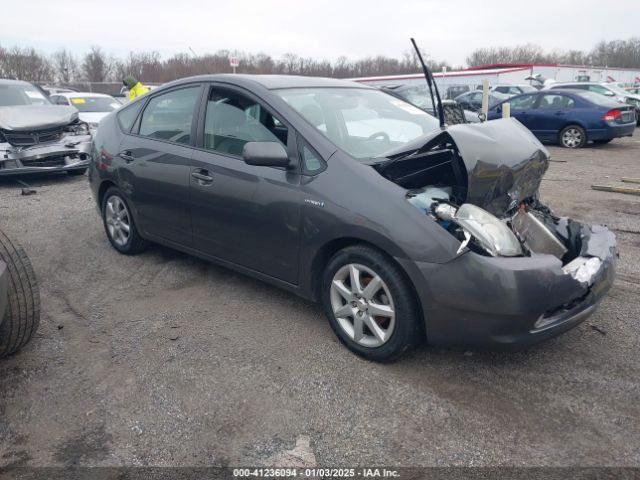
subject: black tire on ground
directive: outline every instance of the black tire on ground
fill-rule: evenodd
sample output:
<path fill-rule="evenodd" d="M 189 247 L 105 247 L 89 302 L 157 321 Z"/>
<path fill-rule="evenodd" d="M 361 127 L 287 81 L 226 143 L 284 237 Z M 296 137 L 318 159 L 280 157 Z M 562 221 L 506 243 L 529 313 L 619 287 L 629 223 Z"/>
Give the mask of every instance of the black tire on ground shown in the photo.
<path fill-rule="evenodd" d="M 567 125 L 560 133 L 558 139 L 559 143 L 562 147 L 569 148 L 580 148 L 586 145 L 587 141 L 587 135 L 584 129 L 578 125 Z"/>
<path fill-rule="evenodd" d="M 129 205 L 120 190 L 116 187 L 110 187 L 105 193 L 103 197 L 101 208 L 104 229 L 108 239 L 113 247 L 122 254 L 132 255 L 140 253 L 147 248 L 148 242 L 140 236 L 134 221 Z M 113 197 L 117 197 L 123 204 L 126 208 L 129 220 L 130 233 L 126 242 L 122 245 L 118 244 L 111 235 L 108 228 L 106 211 L 108 201 Z"/>
<path fill-rule="evenodd" d="M 40 298 L 37 280 L 30 261 L 23 249 L 18 245 L 12 242 L 4 233 L 0 231 L 0 259 L 7 265 L 8 281 L 8 289 L 6 310 L 0 326 L 0 358 L 15 353 L 29 341 L 37 330 L 40 319 Z"/>
<path fill-rule="evenodd" d="M 85 169 L 67 170 L 67 174 L 73 176 L 79 176 L 83 175 L 87 172 L 87 168 L 83 168 Z"/>
<path fill-rule="evenodd" d="M 399 267 L 383 253 L 373 248 L 362 245 L 354 245 L 337 252 L 330 260 L 324 270 L 322 282 L 321 300 L 324 311 L 334 332 L 342 343 L 351 351 L 369 360 L 380 362 L 392 362 L 425 339 L 423 321 L 412 286 Z M 331 299 L 331 287 L 334 276 L 343 267 L 350 264 L 357 264 L 367 267 L 378 275 L 386 285 L 390 293 L 395 311 L 395 326 L 389 338 L 382 345 L 374 347 L 363 346 L 355 341 L 347 334 L 334 315 Z M 351 316 L 353 324 L 355 317 Z"/>
<path fill-rule="evenodd" d="M 594 144 L 606 144 L 612 141 L 614 139 L 607 139 L 603 140 L 593 140 Z"/>

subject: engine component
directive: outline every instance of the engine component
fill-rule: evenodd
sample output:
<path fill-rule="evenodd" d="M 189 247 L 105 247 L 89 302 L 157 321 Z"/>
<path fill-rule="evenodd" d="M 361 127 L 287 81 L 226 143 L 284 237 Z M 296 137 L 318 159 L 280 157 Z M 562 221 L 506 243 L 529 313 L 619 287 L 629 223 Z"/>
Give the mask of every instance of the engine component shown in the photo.
<path fill-rule="evenodd" d="M 537 218 L 532 213 L 528 212 L 521 208 L 511 219 L 513 229 L 525 244 L 529 250 L 536 253 L 553 255 L 560 259 L 566 254 L 568 250 L 548 228 Z"/>
<path fill-rule="evenodd" d="M 420 191 L 414 192 L 407 199 L 411 204 L 420 209 L 429 212 L 433 204 L 438 200 L 444 199 L 449 201 L 452 191 L 451 187 L 442 187 L 428 186 Z"/>

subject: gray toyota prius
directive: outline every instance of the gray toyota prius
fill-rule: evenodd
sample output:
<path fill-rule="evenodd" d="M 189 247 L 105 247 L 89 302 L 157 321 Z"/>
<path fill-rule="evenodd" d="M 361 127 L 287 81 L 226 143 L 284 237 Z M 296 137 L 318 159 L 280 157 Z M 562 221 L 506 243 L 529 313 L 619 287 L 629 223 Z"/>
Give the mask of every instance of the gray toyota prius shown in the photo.
<path fill-rule="evenodd" d="M 237 270 L 321 303 L 335 335 L 352 351 L 374 361 L 391 361 L 425 338 L 432 344 L 527 346 L 552 337 L 577 325 L 591 314 L 613 283 L 617 253 L 615 237 L 606 227 L 584 225 L 554 213 L 538 198 L 538 190 L 549 161 L 549 152 L 514 118 L 441 127 L 435 118 L 412 105 L 375 88 L 340 80 L 291 76 L 209 75 L 183 79 L 161 86 L 101 120 L 95 139 L 89 178 L 110 244 L 122 254 L 140 253 L 151 240 Z"/>

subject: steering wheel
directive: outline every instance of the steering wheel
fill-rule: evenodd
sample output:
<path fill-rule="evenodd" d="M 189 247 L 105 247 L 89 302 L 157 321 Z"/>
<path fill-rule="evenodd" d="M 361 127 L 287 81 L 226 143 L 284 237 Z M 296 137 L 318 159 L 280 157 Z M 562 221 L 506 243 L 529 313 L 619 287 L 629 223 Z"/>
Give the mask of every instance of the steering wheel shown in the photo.
<path fill-rule="evenodd" d="M 388 143 L 390 143 L 390 139 L 389 135 L 385 132 L 381 131 L 374 133 L 367 138 L 367 140 L 373 140 L 377 138 L 380 138 L 384 140 Z"/>

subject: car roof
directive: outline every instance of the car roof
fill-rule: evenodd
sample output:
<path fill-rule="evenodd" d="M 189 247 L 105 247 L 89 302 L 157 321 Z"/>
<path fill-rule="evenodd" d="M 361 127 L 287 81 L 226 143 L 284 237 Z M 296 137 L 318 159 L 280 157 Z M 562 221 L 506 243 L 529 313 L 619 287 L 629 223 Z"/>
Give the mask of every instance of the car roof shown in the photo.
<path fill-rule="evenodd" d="M 270 90 L 290 88 L 320 88 L 324 87 L 337 88 L 349 88 L 376 89 L 367 85 L 351 81 L 320 77 L 289 75 L 260 75 L 238 74 L 211 74 L 209 75 L 201 75 L 177 80 L 165 85 L 178 85 L 184 83 L 190 83 L 196 81 L 219 81 L 248 87 L 258 85 Z"/>
<path fill-rule="evenodd" d="M 582 82 L 577 81 L 573 82 L 557 82 L 550 85 L 549 87 L 552 88 L 556 86 L 578 85 L 593 85 L 608 86 L 608 82 L 591 82 L 593 81 L 586 82 Z"/>
<path fill-rule="evenodd" d="M 13 85 L 32 85 L 31 83 L 24 81 L 20 80 L 6 79 L 0 79 L 0 84 Z"/>
<path fill-rule="evenodd" d="M 90 92 L 63 92 L 59 93 L 55 93 L 51 95 L 62 96 L 68 98 L 84 97 L 85 98 L 112 98 L 111 95 L 104 94 L 100 93 Z"/>

